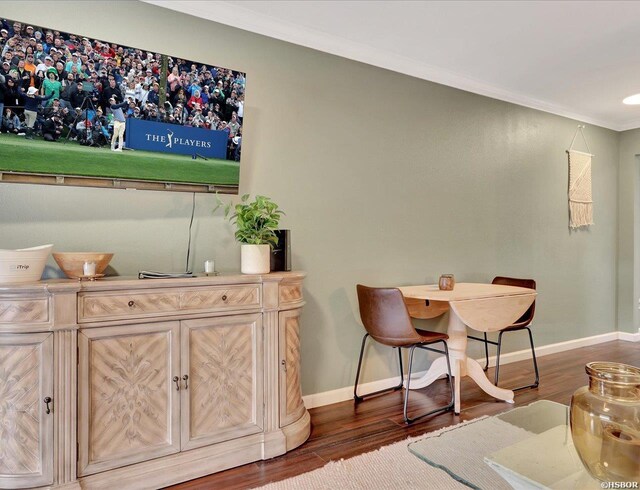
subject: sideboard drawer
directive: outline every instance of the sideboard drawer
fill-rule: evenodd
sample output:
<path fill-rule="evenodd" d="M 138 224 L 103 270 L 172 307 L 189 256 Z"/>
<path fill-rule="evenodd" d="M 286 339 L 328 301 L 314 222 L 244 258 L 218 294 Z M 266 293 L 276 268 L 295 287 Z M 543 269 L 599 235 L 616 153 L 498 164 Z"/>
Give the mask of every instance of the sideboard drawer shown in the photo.
<path fill-rule="evenodd" d="M 220 286 L 212 287 L 184 289 L 181 295 L 181 310 L 208 310 L 251 309 L 259 307 L 261 303 L 260 285 L 256 284 L 250 284 L 246 285 Z"/>
<path fill-rule="evenodd" d="M 49 297 L 44 297 L 23 298 L 17 297 L 0 297 L 0 324 L 45 324 L 49 322 Z"/>
<path fill-rule="evenodd" d="M 80 293 L 78 300 L 78 322 L 83 323 L 102 320 L 112 320 L 130 318 L 146 318 L 179 311 L 180 299 L 180 292 L 176 290 L 165 290 L 158 289 L 126 293 L 119 292 L 113 293 Z"/>
<path fill-rule="evenodd" d="M 255 309 L 261 307 L 261 291 L 259 283 L 245 285 L 213 286 L 176 289 L 162 289 L 146 290 L 124 293 L 119 291 L 111 292 L 88 292 L 79 294 L 78 309 L 78 323 L 136 318 L 147 318 L 170 315 L 176 313 L 183 313 L 205 311 L 212 312 L 219 311 Z"/>

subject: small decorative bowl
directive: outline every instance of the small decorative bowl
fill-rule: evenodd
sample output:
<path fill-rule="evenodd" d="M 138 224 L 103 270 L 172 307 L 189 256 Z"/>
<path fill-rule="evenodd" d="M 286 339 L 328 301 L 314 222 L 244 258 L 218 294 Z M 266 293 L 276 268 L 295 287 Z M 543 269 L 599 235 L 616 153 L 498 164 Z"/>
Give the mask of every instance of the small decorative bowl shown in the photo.
<path fill-rule="evenodd" d="M 114 254 L 110 253 L 72 252 L 61 252 L 52 254 L 56 262 L 67 277 L 74 279 L 88 279 L 92 280 L 104 276 L 103 272 L 107 267 Z"/>

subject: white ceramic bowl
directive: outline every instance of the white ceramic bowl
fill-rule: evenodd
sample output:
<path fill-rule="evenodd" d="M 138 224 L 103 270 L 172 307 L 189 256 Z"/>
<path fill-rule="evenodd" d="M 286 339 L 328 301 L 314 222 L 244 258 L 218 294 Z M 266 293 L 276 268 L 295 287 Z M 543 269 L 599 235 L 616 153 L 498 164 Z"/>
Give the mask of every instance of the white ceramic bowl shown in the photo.
<path fill-rule="evenodd" d="M 5 284 L 26 283 L 40 280 L 48 257 L 53 247 L 51 244 L 41 246 L 23 249 L 11 250 L 6 250 L 0 249 L 0 284 Z"/>

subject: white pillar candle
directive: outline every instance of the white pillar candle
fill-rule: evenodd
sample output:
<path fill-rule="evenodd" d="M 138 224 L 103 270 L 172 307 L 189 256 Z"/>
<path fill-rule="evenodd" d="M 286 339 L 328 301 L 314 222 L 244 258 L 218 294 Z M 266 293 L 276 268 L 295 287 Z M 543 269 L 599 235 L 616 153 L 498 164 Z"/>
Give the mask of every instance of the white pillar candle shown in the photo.
<path fill-rule="evenodd" d="M 96 263 L 94 262 L 84 262 L 83 267 L 83 274 L 86 276 L 92 276 L 96 274 Z"/>
<path fill-rule="evenodd" d="M 204 263 L 204 270 L 206 274 L 211 274 L 215 272 L 214 261 L 215 260 L 206 260 Z"/>

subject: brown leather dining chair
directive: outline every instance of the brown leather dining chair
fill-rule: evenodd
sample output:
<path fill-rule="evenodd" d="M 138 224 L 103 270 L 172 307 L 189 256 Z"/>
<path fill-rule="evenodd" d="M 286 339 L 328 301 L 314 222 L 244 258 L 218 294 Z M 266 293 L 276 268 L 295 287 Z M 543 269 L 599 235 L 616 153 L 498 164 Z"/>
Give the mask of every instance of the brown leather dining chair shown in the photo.
<path fill-rule="evenodd" d="M 533 339 L 530 325 L 534 317 L 535 309 L 535 300 L 527 311 L 514 323 L 499 331 L 497 342 L 489 340 L 485 331 L 484 338 L 480 338 L 468 335 L 468 338 L 479 341 L 484 342 L 486 362 L 484 369 L 486 372 L 489 363 L 488 346 L 490 344 L 497 346 L 496 364 L 495 369 L 494 383 L 497 387 L 499 376 L 499 367 L 502 338 L 504 333 L 525 330 L 528 332 L 535 375 L 535 380 L 532 384 L 521 386 L 511 390 L 516 391 L 528 388 L 535 388 L 539 386 L 539 374 Z M 536 282 L 532 279 L 523 279 L 498 276 L 493 279 L 492 284 L 496 284 L 521 287 L 532 289 L 536 290 Z"/>
<path fill-rule="evenodd" d="M 454 405 L 454 394 L 447 342 L 448 334 L 416 329 L 413 325 L 402 294 L 397 288 L 372 288 L 357 284 L 358 301 L 361 319 L 366 331 L 362 341 L 354 388 L 354 398 L 357 403 L 367 397 L 401 389 L 404 384 L 404 378 L 402 360 L 402 348 L 410 348 L 409 365 L 404 400 L 403 414 L 405 423 L 409 424 L 419 419 L 435 413 L 452 409 Z M 416 348 L 437 352 L 446 355 L 449 383 L 451 390 L 451 398 L 448 405 L 433 410 L 413 418 L 408 418 L 408 405 L 412 367 L 414 352 Z M 368 337 L 372 337 L 376 341 L 384 345 L 398 348 L 400 372 L 400 383 L 396 386 L 363 395 L 358 395 L 357 390 L 365 346 Z M 428 346 L 439 342 L 443 343 L 444 351 Z"/>

